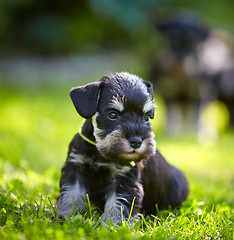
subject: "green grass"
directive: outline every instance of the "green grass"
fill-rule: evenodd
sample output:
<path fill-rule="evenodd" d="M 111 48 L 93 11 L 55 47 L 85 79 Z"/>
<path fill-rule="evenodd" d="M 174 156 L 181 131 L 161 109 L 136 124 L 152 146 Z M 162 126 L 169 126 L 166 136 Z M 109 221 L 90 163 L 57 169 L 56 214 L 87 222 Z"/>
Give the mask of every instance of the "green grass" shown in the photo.
<path fill-rule="evenodd" d="M 158 148 L 170 162 L 182 169 L 188 178 L 190 186 L 190 194 L 188 199 L 180 210 L 166 211 L 159 212 L 158 216 L 140 217 L 130 226 L 126 224 L 115 229 L 111 224 L 109 229 L 97 224 L 100 214 L 91 203 L 88 213 L 84 216 L 79 215 L 68 218 L 62 223 L 57 220 L 52 220 L 48 212 L 56 201 L 58 195 L 60 172 L 66 157 L 67 146 L 82 120 L 76 113 L 69 98 L 68 93 L 71 85 L 67 84 L 53 86 L 48 84 L 28 85 L 23 84 L 13 85 L 1 83 L 0 88 L 0 231 L 0 239 L 147 239 L 233 239 L 234 183 L 234 135 L 232 131 L 222 133 L 215 145 L 208 148 L 199 144 L 195 135 L 175 137 L 168 137 L 162 132 L 163 108 L 159 100 L 158 122 L 154 123 Z"/>

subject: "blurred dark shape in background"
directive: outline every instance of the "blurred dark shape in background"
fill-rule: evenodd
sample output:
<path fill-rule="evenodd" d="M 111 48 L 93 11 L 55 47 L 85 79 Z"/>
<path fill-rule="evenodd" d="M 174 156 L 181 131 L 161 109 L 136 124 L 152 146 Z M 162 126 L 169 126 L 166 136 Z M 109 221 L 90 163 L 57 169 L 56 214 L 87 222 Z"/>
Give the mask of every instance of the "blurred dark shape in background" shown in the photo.
<path fill-rule="evenodd" d="M 173 134 L 177 132 L 196 130 L 200 128 L 199 116 L 201 111 L 205 105 L 212 101 L 222 101 L 227 107 L 229 111 L 230 121 L 231 125 L 234 126 L 234 69 L 233 40 L 233 36 L 229 33 L 223 30 L 217 30 L 210 27 L 195 15 L 188 12 L 177 13 L 157 17 L 155 23 L 155 27 L 165 41 L 164 45 L 161 50 L 155 53 L 151 61 L 150 78 L 159 94 L 161 94 L 166 103 L 167 115 L 167 127 L 169 132 Z"/>

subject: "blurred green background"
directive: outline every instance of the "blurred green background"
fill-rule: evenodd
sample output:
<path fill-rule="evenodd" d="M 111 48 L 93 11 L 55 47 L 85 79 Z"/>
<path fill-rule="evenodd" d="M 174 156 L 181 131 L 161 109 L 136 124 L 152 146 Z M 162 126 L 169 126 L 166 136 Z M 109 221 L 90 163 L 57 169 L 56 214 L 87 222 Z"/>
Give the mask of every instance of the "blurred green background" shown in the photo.
<path fill-rule="evenodd" d="M 99 79 L 102 75 L 117 71 L 129 71 L 142 77 L 147 80 L 149 68 L 149 57 L 151 53 L 159 48 L 162 40 L 153 27 L 153 18 L 165 12 L 184 11 L 196 14 L 210 26 L 224 29 L 234 34 L 234 1 L 228 0 L 203 1 L 169 0 L 66 0 L 9 0 L 0 2 L 0 160 L 1 166 L 0 173 L 14 174 L 19 169 L 30 169 L 39 173 L 44 173 L 49 169 L 55 167 L 56 181 L 59 180 L 60 170 L 65 160 L 68 144 L 73 136 L 77 131 L 82 120 L 76 112 L 70 100 L 69 95 L 70 88 L 79 85 Z M 160 96 L 155 96 L 158 107 L 155 119 L 152 124 L 156 135 L 156 140 L 159 148 L 169 161 L 183 169 L 192 183 L 191 192 L 206 196 L 207 192 L 219 186 L 219 194 L 214 197 L 223 199 L 228 190 L 228 204 L 233 204 L 233 195 L 231 190 L 233 186 L 234 149 L 233 144 L 234 139 L 233 130 L 228 128 L 225 122 L 219 137 L 211 135 L 211 144 L 201 144 L 198 139 L 196 133 L 192 133 L 175 137 L 170 136 L 164 131 L 165 125 L 165 105 Z M 212 118 L 211 122 L 216 119 L 214 125 L 222 125 L 224 110 L 220 114 Z M 213 114 L 220 108 L 212 108 L 209 110 Z M 203 189 L 204 181 L 207 185 L 207 189 Z"/>
<path fill-rule="evenodd" d="M 1 54 L 21 55 L 35 54 L 51 56 L 56 55 L 80 53 L 92 53 L 102 50 L 125 48 L 133 50 L 136 46 L 148 49 L 150 47 L 147 43 L 151 41 L 154 34 L 152 26 L 152 19 L 161 12 L 167 10 L 178 11 L 191 11 L 195 12 L 212 27 L 220 27 L 230 31 L 234 31 L 233 26 L 234 18 L 233 14 L 234 4 L 233 0 L 218 0 L 212 1 L 212 3 L 200 0 L 196 1 L 176 0 L 101 0 L 97 1 L 93 0 L 69 0 L 65 1 L 59 0 L 49 0 L 45 1 L 33 0 L 11 0 L 0 2 L 0 40 L 1 38 L 0 51 Z"/>

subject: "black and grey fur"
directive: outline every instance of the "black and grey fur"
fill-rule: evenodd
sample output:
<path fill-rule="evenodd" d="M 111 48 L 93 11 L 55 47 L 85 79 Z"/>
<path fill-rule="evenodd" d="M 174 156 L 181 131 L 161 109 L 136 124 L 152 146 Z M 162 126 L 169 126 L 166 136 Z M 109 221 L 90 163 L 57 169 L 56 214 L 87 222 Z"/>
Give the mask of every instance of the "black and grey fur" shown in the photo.
<path fill-rule="evenodd" d="M 57 201 L 58 213 L 60 217 L 66 216 L 71 214 L 72 210 L 81 211 L 85 211 L 86 194 L 88 194 L 90 201 L 103 211 L 103 221 L 110 220 L 116 224 L 122 221 L 121 210 L 124 220 L 128 219 L 133 200 L 135 198 L 132 216 L 140 212 L 149 214 L 156 213 L 156 204 L 161 209 L 179 207 L 186 198 L 188 193 L 188 185 L 186 179 L 181 171 L 166 162 L 163 157 L 156 148 L 156 145 L 151 127 L 150 118 L 154 118 L 154 113 L 155 107 L 153 99 L 153 91 L 151 83 L 147 82 L 136 76 L 125 72 L 121 72 L 102 77 L 99 81 L 72 89 L 70 95 L 76 109 L 80 115 L 86 119 L 82 129 L 82 134 L 97 144 L 93 145 L 83 139 L 78 132 L 70 143 L 67 160 L 62 170 L 62 177 L 60 183 L 61 193 Z M 136 163 L 134 167 L 130 164 L 132 161 Z"/>

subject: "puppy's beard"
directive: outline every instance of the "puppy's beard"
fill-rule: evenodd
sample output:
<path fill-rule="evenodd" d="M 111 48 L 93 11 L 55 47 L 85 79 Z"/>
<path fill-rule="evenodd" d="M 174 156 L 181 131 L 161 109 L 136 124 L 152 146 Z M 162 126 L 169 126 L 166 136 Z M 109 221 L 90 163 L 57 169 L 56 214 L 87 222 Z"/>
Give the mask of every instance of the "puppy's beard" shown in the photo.
<path fill-rule="evenodd" d="M 143 140 L 142 145 L 137 149 L 132 148 L 129 143 L 129 142 L 124 135 L 122 129 L 118 128 L 107 135 L 103 138 L 99 137 L 104 135 L 103 134 L 104 130 L 98 129 L 95 123 L 94 125 L 94 134 L 96 141 L 96 146 L 102 156 L 111 161 L 124 165 L 128 164 L 132 161 L 136 162 L 136 163 L 141 161 L 142 159 L 146 158 L 151 154 L 153 154 L 156 150 L 156 143 L 154 139 L 154 135 L 152 131 L 149 137 Z"/>
<path fill-rule="evenodd" d="M 142 144 L 139 148 L 135 149 L 131 147 L 127 139 L 123 139 L 126 143 L 127 147 L 126 151 L 119 153 L 119 156 L 127 161 L 133 161 L 137 163 L 138 162 L 150 155 L 153 154 L 156 150 L 156 143 L 154 139 L 154 135 L 153 132 L 151 132 L 149 137 L 148 138 L 143 140 Z"/>

